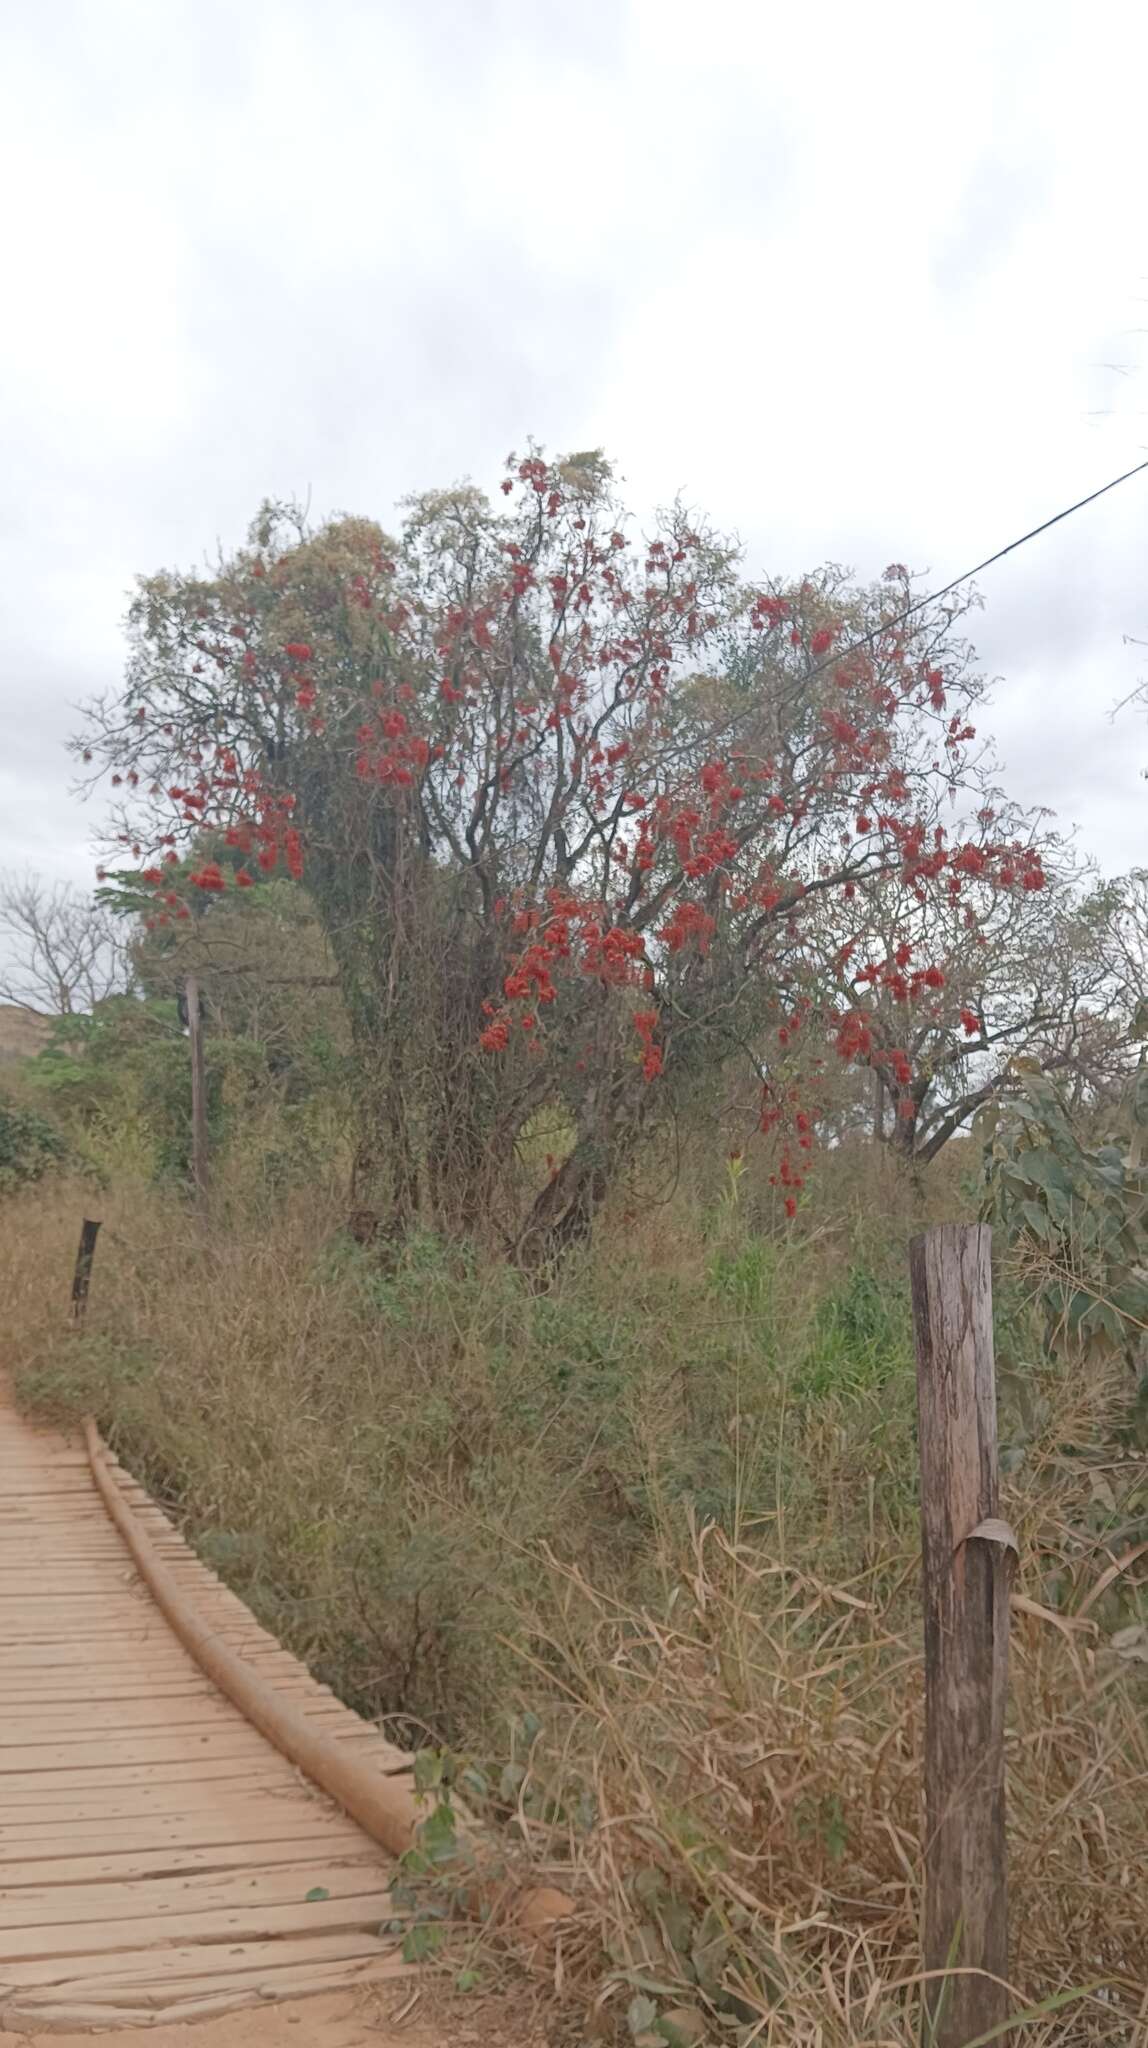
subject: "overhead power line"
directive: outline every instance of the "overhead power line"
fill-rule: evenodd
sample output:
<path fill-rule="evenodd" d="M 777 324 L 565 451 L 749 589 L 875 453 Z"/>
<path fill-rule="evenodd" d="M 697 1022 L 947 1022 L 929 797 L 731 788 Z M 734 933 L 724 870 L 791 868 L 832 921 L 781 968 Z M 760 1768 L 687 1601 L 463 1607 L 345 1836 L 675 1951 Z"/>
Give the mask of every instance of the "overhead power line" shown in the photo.
<path fill-rule="evenodd" d="M 926 606 L 935 603 L 997 562 L 1132 478 L 1148 469 L 1148 458 L 1020 536 L 937 590 L 918 598 L 895 617 L 861 636 L 847 647 L 835 650 L 833 654 L 810 672 L 815 675 L 836 664 L 847 655 L 900 625 Z"/>

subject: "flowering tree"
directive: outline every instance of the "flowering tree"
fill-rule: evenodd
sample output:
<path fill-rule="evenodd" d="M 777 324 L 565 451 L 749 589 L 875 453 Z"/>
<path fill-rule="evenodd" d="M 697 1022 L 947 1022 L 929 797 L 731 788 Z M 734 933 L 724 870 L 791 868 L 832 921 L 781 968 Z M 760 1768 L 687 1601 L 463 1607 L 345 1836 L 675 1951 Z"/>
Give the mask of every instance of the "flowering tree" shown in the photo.
<path fill-rule="evenodd" d="M 1066 1079 L 1076 1098 L 1085 1099 L 1121 1084 L 1135 1056 L 1128 974 L 1120 949 L 1131 933 L 1121 882 L 1082 890 L 1070 867 L 1069 850 L 1049 835 L 1042 850 L 1049 884 L 1038 891 L 978 887 L 972 878 L 958 899 L 917 900 L 896 875 L 870 894 L 841 963 L 842 994 L 867 994 L 870 1033 L 880 1049 L 903 1044 L 911 1076 L 897 1089 L 886 1066 L 876 1062 L 872 1106 L 873 1132 L 906 1157 L 926 1165 L 983 1105 L 1015 1087 L 1015 1057 L 1034 1058 Z M 910 1003 L 912 962 L 945 960 L 944 977 L 926 1006 Z M 880 974 L 879 963 L 891 957 L 903 971 L 891 977 Z"/>
<path fill-rule="evenodd" d="M 731 546 L 676 506 L 636 544 L 600 455 L 552 462 L 510 459 L 500 507 L 469 486 L 412 500 L 396 540 L 367 520 L 343 518 L 312 532 L 283 508 L 265 508 L 243 549 L 205 576 L 159 575 L 143 581 L 131 612 L 132 654 L 124 693 L 93 708 L 79 750 L 121 793 L 117 835 L 140 863 L 158 925 L 278 867 L 306 880 L 336 961 L 362 1073 L 355 1204 L 373 1224 L 399 1229 L 421 1212 L 447 1227 L 496 1226 L 520 1257 L 547 1258 L 580 1236 L 652 1117 L 683 1104 L 700 1078 L 731 1058 L 753 1062 L 790 1207 L 803 1181 L 817 1110 L 798 1085 L 797 1045 L 815 1035 L 826 1056 L 878 1064 L 901 1095 L 913 1089 L 912 1027 L 937 1015 L 947 968 L 893 928 L 861 973 L 847 971 L 870 910 L 897 886 L 907 933 L 919 912 L 940 901 L 965 930 L 1044 887 L 1041 849 L 1031 826 L 989 789 L 989 766 L 969 718 L 981 690 L 951 608 L 911 604 L 904 570 L 863 591 L 829 571 L 785 591 L 745 582 Z M 541 1187 L 522 1192 L 516 1148 L 537 1113 L 558 1105 L 568 1137 Z M 240 864 L 206 860 L 177 885 L 183 847 L 211 826 Z M 876 1019 L 884 997 L 900 1006 L 907 1027 L 894 1041 Z"/>

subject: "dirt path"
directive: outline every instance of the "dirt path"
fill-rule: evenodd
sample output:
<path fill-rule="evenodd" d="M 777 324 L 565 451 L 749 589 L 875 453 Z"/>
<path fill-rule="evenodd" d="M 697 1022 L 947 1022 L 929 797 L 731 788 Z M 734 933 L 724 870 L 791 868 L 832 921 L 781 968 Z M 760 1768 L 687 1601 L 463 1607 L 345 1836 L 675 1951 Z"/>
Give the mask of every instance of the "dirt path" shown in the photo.
<path fill-rule="evenodd" d="M 185 2038 L 160 2024 L 245 2007 L 215 2036 L 197 2027 L 200 2048 L 300 2041 L 308 2048 L 349 2048 L 363 2022 L 362 1985 L 386 1986 L 388 2010 L 419 1982 L 401 1961 L 388 1858 L 364 1833 L 306 1785 L 289 1763 L 207 1682 L 156 1609 L 96 1491 L 83 1450 L 29 1428 L 8 1406 L 0 1406 L 0 2024 L 25 2042 L 42 2026 L 58 2048 L 62 2029 L 143 2025 L 156 2044 Z M 401 1772 L 408 1762 L 310 1677 L 199 1563 L 139 1488 L 128 1488 L 132 1509 L 212 1630 L 286 1693 L 315 1725 L 386 1771 Z M 313 1992 L 345 1993 L 359 1988 L 345 2008 L 268 2011 L 266 2002 Z"/>

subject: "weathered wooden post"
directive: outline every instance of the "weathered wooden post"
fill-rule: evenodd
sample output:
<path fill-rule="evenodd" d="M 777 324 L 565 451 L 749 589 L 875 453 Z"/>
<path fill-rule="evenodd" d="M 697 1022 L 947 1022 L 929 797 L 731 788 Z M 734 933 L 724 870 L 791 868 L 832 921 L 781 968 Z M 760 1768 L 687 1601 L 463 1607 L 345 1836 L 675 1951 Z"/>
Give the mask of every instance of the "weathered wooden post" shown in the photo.
<path fill-rule="evenodd" d="M 73 1325 L 81 1325 L 86 1311 L 96 1241 L 101 1225 L 100 1220 L 85 1219 L 83 1219 L 80 1240 L 75 1266 L 71 1294 L 71 1318 Z"/>
<path fill-rule="evenodd" d="M 930 2048 L 961 2048 L 1007 2018 L 1007 1900 L 1004 1779 L 1004 1725 L 1007 1683 L 1009 1586 L 1016 1540 L 998 1516 L 997 1432 L 991 1298 L 991 1230 L 986 1226 L 942 1225 L 912 1240 L 910 1255 L 917 1364 L 925 1633 L 925 1777 L 926 1811 L 924 1958 L 925 1971 L 953 1971 L 951 1976 L 926 1980 L 926 2041 Z"/>
<path fill-rule="evenodd" d="M 209 1170 L 205 1067 L 199 987 L 197 977 L 189 974 L 186 979 L 186 1000 L 191 1066 L 192 1122 L 192 1172 L 197 1193 L 202 1197 L 207 1191 Z"/>

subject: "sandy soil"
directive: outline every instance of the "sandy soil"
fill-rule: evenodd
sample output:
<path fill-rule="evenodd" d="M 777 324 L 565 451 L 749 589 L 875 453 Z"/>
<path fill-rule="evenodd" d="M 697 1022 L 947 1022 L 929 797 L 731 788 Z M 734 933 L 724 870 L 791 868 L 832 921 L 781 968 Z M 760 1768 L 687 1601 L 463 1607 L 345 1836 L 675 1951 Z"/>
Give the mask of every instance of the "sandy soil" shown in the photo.
<path fill-rule="evenodd" d="M 201 2022 L 89 2033 L 11 2033 L 0 2030 L 0 2048 L 143 2048 L 548 2048 L 543 2034 L 522 2026 L 522 2013 L 496 1999 L 440 2000 L 429 1986 L 412 2005 L 410 1992 L 399 1996 L 391 1986 L 382 1997 L 357 1991 L 252 2009 Z"/>

